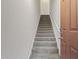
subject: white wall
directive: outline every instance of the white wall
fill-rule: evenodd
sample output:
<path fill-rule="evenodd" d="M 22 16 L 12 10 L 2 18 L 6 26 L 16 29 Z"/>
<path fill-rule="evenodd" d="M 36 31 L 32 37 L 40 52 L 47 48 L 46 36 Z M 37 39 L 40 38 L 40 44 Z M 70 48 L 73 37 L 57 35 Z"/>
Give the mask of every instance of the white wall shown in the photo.
<path fill-rule="evenodd" d="M 50 0 L 40 0 L 40 15 L 49 15 L 50 13 L 49 14 L 50 8 Z"/>
<path fill-rule="evenodd" d="M 60 38 L 59 40 L 60 36 L 60 0 L 50 0 L 50 16 L 52 24 L 54 31 L 57 43 L 57 44 L 59 51 L 59 55 L 60 53 Z"/>
<path fill-rule="evenodd" d="M 40 3 L 39 5 L 40 1 L 38 0 L 2 0 L 2 52 L 1 50 L 2 54 L 2 59 L 29 59 L 29 58 L 31 51 L 32 47 L 36 32 L 40 16 L 40 11 L 39 7 L 40 9 Z"/>

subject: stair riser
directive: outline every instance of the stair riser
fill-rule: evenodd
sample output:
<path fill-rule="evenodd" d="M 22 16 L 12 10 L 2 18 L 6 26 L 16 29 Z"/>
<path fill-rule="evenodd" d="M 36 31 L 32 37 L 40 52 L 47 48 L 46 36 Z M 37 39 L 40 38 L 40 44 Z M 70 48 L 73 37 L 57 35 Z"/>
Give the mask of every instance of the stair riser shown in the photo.
<path fill-rule="evenodd" d="M 48 26 L 48 27 L 43 26 L 45 27 L 41 26 L 38 28 L 43 28 L 47 29 L 46 28 L 50 29 L 53 28 Z"/>
<path fill-rule="evenodd" d="M 51 31 L 37 31 L 37 33 L 54 33 Z"/>
<path fill-rule="evenodd" d="M 56 47 L 58 46 L 54 43 L 51 44 L 45 43 L 42 44 L 41 42 L 41 44 L 37 43 L 36 44 L 35 42 L 34 47 Z"/>
<path fill-rule="evenodd" d="M 50 26 L 53 27 L 51 25 L 45 24 L 41 24 L 38 26 Z"/>
<path fill-rule="evenodd" d="M 41 23 L 40 25 L 39 23 L 39 27 L 41 24 L 42 26 L 45 25 L 51 26 L 51 24 L 45 23 Z"/>
<path fill-rule="evenodd" d="M 48 51 L 50 50 L 34 50 L 31 52 L 36 53 L 47 54 L 45 53 L 50 54 L 59 53 L 57 52 L 59 51 L 55 50 L 51 49 L 53 50 Z"/>
<path fill-rule="evenodd" d="M 38 32 L 41 31 L 46 32 L 44 31 L 49 31 L 54 32 L 51 30 L 38 30 Z"/>
<path fill-rule="evenodd" d="M 36 37 L 54 37 L 54 35 L 36 35 Z"/>
<path fill-rule="evenodd" d="M 39 29 L 38 32 L 41 31 L 43 32 L 44 30 L 44 32 L 49 31 L 54 32 L 50 29 Z M 53 32 L 52 34 L 54 34 Z"/>
<path fill-rule="evenodd" d="M 38 26 L 41 27 L 52 27 L 50 26 Z"/>
<path fill-rule="evenodd" d="M 58 51 L 57 48 L 58 47 L 33 47 L 33 48 L 32 52 L 43 53 L 54 53 Z"/>
<path fill-rule="evenodd" d="M 35 41 L 56 41 L 55 38 L 35 38 Z"/>
<path fill-rule="evenodd" d="M 39 36 L 48 36 L 46 37 L 50 36 L 48 37 L 53 36 L 55 35 L 51 33 L 50 33 L 37 33 L 36 37 Z"/>
<path fill-rule="evenodd" d="M 52 28 L 48 26 L 49 27 L 44 27 L 40 26 L 39 28 Z"/>
<path fill-rule="evenodd" d="M 52 36 L 51 37 L 55 35 L 51 33 L 52 34 L 47 33 L 49 34 L 45 33 L 41 34 L 43 35 L 39 34 L 37 34 L 36 37 L 39 37 L 48 36 L 46 37 L 50 36 L 48 37 Z"/>
<path fill-rule="evenodd" d="M 54 30 L 51 28 L 39 28 L 38 31 L 41 30 Z"/>
<path fill-rule="evenodd" d="M 57 54 L 38 54 L 40 55 L 36 54 L 33 54 L 32 57 L 36 59 L 40 58 L 41 59 L 59 59 Z"/>
<path fill-rule="evenodd" d="M 41 56 L 32 56 L 34 57 L 30 59 L 59 59 L 59 57 L 55 56 L 57 57 L 48 57 L 50 56 L 45 57 Z"/>
<path fill-rule="evenodd" d="M 56 57 L 53 58 L 41 57 L 36 57 L 31 59 L 60 59 Z"/>

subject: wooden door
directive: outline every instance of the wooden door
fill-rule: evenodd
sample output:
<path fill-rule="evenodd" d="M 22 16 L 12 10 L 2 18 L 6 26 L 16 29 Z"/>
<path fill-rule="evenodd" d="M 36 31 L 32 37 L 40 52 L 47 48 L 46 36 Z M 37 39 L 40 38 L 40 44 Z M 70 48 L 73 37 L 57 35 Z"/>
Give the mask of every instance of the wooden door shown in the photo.
<path fill-rule="evenodd" d="M 77 27 L 78 23 L 77 25 L 78 20 L 77 17 L 78 19 L 77 15 L 78 11 L 77 13 L 77 0 L 71 0 L 71 4 L 70 2 L 71 6 L 71 9 L 70 7 L 71 11 L 71 15 L 70 13 L 71 16 L 70 23 L 69 27 L 70 25 L 70 31 L 69 29 L 70 37 L 70 55 L 71 59 L 78 59 L 77 55 L 79 54 L 77 53 L 78 51 L 77 52 L 78 48 L 77 46 L 78 44 L 78 35 L 77 37 L 78 33 L 77 35 L 78 31 L 77 29 L 79 28 Z"/>
<path fill-rule="evenodd" d="M 61 38 L 62 36 L 61 41 L 61 59 L 77 59 L 77 40 L 78 42 L 77 33 L 77 0 L 61 0 Z"/>
<path fill-rule="evenodd" d="M 69 27 L 70 13 L 70 7 L 69 3 L 70 5 L 70 0 L 61 0 L 61 38 L 62 36 L 61 43 L 61 59 L 70 59 L 70 55 L 69 42 Z"/>

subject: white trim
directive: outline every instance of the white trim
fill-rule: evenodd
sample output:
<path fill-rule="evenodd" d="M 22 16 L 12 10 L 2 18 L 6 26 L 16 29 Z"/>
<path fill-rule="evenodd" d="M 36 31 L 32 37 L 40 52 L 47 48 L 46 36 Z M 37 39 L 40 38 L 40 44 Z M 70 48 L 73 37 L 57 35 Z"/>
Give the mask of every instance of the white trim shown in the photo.
<path fill-rule="evenodd" d="M 53 24 L 54 23 L 56 27 L 58 32 L 60 33 L 60 29 L 58 25 L 57 25 L 55 20 L 53 20 Z"/>
<path fill-rule="evenodd" d="M 58 38 L 55 31 L 56 31 L 60 34 L 60 29 L 53 18 L 50 16 L 52 25 L 54 32 L 57 43 L 57 49 L 58 47 L 59 52 L 58 52 L 60 56 L 60 48 L 58 45 L 59 45 L 58 41 L 60 40 L 58 39 L 59 37 Z M 56 30 L 55 29 L 56 27 Z"/>

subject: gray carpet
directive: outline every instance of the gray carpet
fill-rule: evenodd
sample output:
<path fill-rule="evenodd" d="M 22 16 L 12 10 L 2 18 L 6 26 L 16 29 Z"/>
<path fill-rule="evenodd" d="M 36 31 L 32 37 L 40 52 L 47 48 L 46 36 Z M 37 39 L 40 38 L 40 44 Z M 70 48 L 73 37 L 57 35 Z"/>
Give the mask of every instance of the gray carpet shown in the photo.
<path fill-rule="evenodd" d="M 57 45 L 56 40 L 54 35 L 51 23 L 50 18 L 48 15 L 42 15 L 40 19 L 40 21 L 37 32 L 35 40 L 33 46 L 32 53 L 30 57 L 30 59 L 59 59 Z"/>

